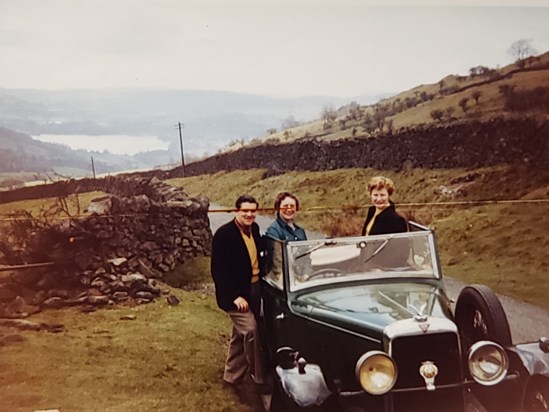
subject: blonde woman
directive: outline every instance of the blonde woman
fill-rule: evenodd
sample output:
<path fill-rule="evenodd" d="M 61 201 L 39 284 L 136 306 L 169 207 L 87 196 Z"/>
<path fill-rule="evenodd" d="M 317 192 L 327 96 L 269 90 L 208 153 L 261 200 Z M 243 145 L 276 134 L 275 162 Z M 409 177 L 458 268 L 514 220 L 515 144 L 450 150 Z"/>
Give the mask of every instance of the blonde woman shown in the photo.
<path fill-rule="evenodd" d="M 362 231 L 362 235 L 376 235 L 383 234 L 404 232 L 408 231 L 408 225 L 406 219 L 397 213 L 395 209 L 395 204 L 391 201 L 391 197 L 395 190 L 394 182 L 390 179 L 382 176 L 375 176 L 368 183 L 368 190 L 373 205 L 369 208 L 365 222 Z"/>

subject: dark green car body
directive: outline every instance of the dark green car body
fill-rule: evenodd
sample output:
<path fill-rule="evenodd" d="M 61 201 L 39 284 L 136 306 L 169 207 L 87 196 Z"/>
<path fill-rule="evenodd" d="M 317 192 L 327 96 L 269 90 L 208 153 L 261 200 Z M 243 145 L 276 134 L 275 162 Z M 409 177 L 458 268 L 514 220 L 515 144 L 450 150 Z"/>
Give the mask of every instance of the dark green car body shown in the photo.
<path fill-rule="evenodd" d="M 495 411 L 500 401 L 511 408 L 512 396 L 520 398 L 528 381 L 514 373 L 524 365 L 512 366 L 501 380 L 485 386 L 473 381 L 467 369 L 467 352 L 472 342 L 463 341 L 444 286 L 434 234 L 427 228 L 412 223 L 413 232 L 400 234 L 289 242 L 267 239 L 265 276 L 262 281 L 263 311 L 262 322 L 265 344 L 280 392 L 292 406 L 323 408 L 329 410 L 378 411 Z M 364 390 L 357 375 L 361 359 L 365 354 L 381 352 L 391 357 L 398 370 L 392 389 L 382 394 L 371 394 Z M 422 368 L 424 363 L 437 365 L 434 380 Z M 509 342 L 502 342 L 508 352 L 514 352 Z M 490 341 L 493 336 L 483 336 L 474 340 Z M 518 401 L 512 412 L 521 410 L 522 401 Z M 477 328 L 476 319 L 464 320 Z M 307 367 L 298 368 L 298 359 L 306 363 Z M 539 350 L 536 356 L 543 357 L 543 352 Z"/>

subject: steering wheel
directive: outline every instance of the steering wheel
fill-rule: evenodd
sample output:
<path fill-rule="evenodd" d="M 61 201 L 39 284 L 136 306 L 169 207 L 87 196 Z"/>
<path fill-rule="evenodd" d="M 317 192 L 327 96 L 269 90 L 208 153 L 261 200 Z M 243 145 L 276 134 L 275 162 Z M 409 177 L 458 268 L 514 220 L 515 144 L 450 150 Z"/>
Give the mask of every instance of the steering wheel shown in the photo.
<path fill-rule="evenodd" d="M 324 268 L 313 272 L 313 273 L 309 275 L 307 280 L 309 280 L 313 279 L 317 277 L 335 277 L 339 275 L 343 275 L 345 273 L 340 270 L 335 268 Z"/>

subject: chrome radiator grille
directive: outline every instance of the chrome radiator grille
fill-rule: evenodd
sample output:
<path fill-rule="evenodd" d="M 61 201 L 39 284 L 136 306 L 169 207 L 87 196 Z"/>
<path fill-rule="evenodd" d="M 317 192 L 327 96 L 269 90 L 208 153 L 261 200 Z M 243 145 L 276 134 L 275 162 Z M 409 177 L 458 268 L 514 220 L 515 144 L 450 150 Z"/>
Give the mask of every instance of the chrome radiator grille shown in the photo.
<path fill-rule="evenodd" d="M 429 334 L 399 337 L 394 339 L 391 346 L 391 354 L 397 365 L 398 369 L 398 379 L 394 389 L 417 387 L 425 387 L 425 381 L 419 372 L 422 362 L 429 361 L 434 362 L 438 369 L 438 373 L 435 379 L 435 386 L 440 385 L 457 383 L 462 381 L 462 371 L 461 358 L 459 352 L 459 339 L 457 335 L 453 333 L 441 333 L 437 334 Z"/>

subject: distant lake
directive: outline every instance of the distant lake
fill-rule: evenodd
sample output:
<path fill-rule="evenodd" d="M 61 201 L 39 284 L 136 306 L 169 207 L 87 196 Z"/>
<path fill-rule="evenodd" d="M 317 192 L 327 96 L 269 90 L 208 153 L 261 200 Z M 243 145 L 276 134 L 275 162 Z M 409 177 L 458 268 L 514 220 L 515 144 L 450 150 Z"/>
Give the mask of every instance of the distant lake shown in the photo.
<path fill-rule="evenodd" d="M 132 155 L 141 152 L 156 150 L 168 150 L 169 143 L 161 140 L 155 136 L 110 135 L 68 135 L 42 134 L 31 136 L 35 139 L 43 142 L 63 144 L 75 150 L 82 149 L 89 151 L 96 151 L 103 152 L 105 149 L 114 154 L 125 154 Z"/>

